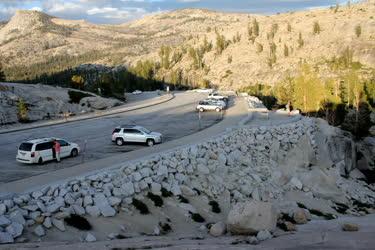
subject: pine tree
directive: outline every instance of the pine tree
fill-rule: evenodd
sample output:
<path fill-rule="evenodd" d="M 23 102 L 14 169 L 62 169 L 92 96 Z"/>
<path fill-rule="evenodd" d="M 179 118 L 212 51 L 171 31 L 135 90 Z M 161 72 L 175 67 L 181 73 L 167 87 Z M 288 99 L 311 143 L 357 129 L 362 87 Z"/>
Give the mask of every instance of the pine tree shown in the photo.
<path fill-rule="evenodd" d="M 315 21 L 313 27 L 313 34 L 315 34 L 315 35 L 320 33 L 321 31 L 320 25 L 318 21 Z"/>
<path fill-rule="evenodd" d="M 299 31 L 299 35 L 298 42 L 299 48 L 302 48 L 304 45 L 304 41 L 302 37 L 302 33 L 300 32 Z"/>
<path fill-rule="evenodd" d="M 258 37 L 260 33 L 259 24 L 257 20 L 258 19 L 254 19 L 253 22 L 253 33 L 255 37 Z"/>
<path fill-rule="evenodd" d="M 287 57 L 289 56 L 289 49 L 287 45 L 285 43 L 284 46 L 284 56 Z"/>
<path fill-rule="evenodd" d="M 287 26 L 287 31 L 290 32 L 292 31 L 292 28 L 290 23 L 288 23 Z"/>
<path fill-rule="evenodd" d="M 358 38 L 361 36 L 362 32 L 362 30 L 361 25 L 358 24 L 355 28 L 355 33 Z"/>

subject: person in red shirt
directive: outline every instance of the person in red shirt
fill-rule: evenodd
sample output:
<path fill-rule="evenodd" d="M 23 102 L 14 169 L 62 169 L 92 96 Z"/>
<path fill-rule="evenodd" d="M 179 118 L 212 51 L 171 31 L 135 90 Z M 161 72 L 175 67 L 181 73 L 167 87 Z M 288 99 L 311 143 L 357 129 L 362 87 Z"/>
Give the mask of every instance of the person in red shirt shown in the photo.
<path fill-rule="evenodd" d="M 56 158 L 57 162 L 60 162 L 60 155 L 61 147 L 60 143 L 56 140 L 54 140 L 54 144 L 53 147 L 55 151 L 56 155 Z"/>

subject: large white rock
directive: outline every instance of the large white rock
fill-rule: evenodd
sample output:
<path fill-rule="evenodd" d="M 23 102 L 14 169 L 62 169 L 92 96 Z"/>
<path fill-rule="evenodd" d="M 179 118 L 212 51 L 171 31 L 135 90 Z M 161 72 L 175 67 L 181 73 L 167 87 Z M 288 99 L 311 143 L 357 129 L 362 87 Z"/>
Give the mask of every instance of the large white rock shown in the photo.
<path fill-rule="evenodd" d="M 53 217 L 52 222 L 52 223 L 58 230 L 59 228 L 59 230 L 64 232 L 66 230 L 65 227 L 64 222 L 62 220 L 54 219 Z"/>
<path fill-rule="evenodd" d="M 11 221 L 4 216 L 2 216 L 4 215 L 0 216 L 0 226 L 7 226 L 11 224 Z"/>
<path fill-rule="evenodd" d="M 132 182 L 126 182 L 128 183 L 124 183 L 121 187 L 121 191 L 122 190 L 124 196 L 130 196 L 134 194 L 135 193 L 134 186 Z"/>
<path fill-rule="evenodd" d="M 272 237 L 271 233 L 267 230 L 261 230 L 263 231 L 259 231 L 257 235 L 258 242 L 259 241 L 264 241 L 268 239 L 271 239 Z"/>
<path fill-rule="evenodd" d="M 5 214 L 5 213 L 7 209 L 5 204 L 1 203 L 0 206 L 0 216 Z"/>
<path fill-rule="evenodd" d="M 87 233 L 86 238 L 85 236 L 85 241 L 88 242 L 95 242 L 96 241 L 96 237 L 90 233 Z"/>
<path fill-rule="evenodd" d="M 40 225 L 38 225 L 34 230 L 34 234 L 38 236 L 39 237 L 41 237 L 45 235 L 45 231 L 43 227 Z"/>
<path fill-rule="evenodd" d="M 94 203 L 99 209 L 101 213 L 104 217 L 111 217 L 115 215 L 116 214 L 116 210 L 111 207 L 107 199 L 104 194 L 100 193 L 99 193 L 95 195 L 94 199 Z"/>
<path fill-rule="evenodd" d="M 275 229 L 277 220 L 277 214 L 275 209 L 272 203 L 261 202 L 257 201 L 250 201 L 252 202 L 240 203 L 236 203 L 228 215 L 227 222 L 228 230 L 233 234 L 242 234 L 249 235 L 254 234 L 262 230 L 266 230 L 271 231 Z"/>
<path fill-rule="evenodd" d="M 43 226 L 47 228 L 48 229 L 52 227 L 51 217 L 50 219 L 50 217 L 46 217 L 43 223 Z"/>
<path fill-rule="evenodd" d="M 218 222 L 218 223 L 213 224 L 211 227 L 209 232 L 212 236 L 217 237 L 224 235 L 226 231 L 226 224 L 222 222 Z"/>
<path fill-rule="evenodd" d="M 100 215 L 100 211 L 98 207 L 96 206 L 87 206 L 86 209 L 86 213 L 93 217 L 98 217 Z"/>
<path fill-rule="evenodd" d="M 22 224 L 24 226 L 26 222 L 26 221 L 23 216 L 23 215 L 20 210 L 16 210 L 12 212 L 11 213 L 9 217 L 9 218 L 12 222 L 16 222 Z"/>
<path fill-rule="evenodd" d="M 160 194 L 161 192 L 161 185 L 158 183 L 153 182 L 151 185 L 151 192 L 155 194 Z"/>
<path fill-rule="evenodd" d="M 21 236 L 24 228 L 23 225 L 17 222 L 13 222 L 8 226 L 6 227 L 6 231 L 10 234 L 11 234 L 13 238 L 15 238 Z"/>

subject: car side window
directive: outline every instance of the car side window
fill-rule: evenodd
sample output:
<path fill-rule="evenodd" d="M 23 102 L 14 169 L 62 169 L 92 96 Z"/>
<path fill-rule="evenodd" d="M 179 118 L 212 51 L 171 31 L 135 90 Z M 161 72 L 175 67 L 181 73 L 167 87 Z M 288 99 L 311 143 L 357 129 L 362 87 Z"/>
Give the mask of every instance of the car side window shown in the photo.
<path fill-rule="evenodd" d="M 52 149 L 52 145 L 53 147 L 52 143 L 48 142 L 44 142 L 46 143 L 41 143 L 36 145 L 35 150 L 37 151 L 41 151 L 45 150 Z"/>
<path fill-rule="evenodd" d="M 134 129 L 134 134 L 142 135 L 144 134 L 140 131 L 136 129 Z"/>
<path fill-rule="evenodd" d="M 68 144 L 65 140 L 59 140 L 57 141 L 61 144 L 59 145 L 63 147 L 64 146 L 69 146 L 69 142 Z"/>

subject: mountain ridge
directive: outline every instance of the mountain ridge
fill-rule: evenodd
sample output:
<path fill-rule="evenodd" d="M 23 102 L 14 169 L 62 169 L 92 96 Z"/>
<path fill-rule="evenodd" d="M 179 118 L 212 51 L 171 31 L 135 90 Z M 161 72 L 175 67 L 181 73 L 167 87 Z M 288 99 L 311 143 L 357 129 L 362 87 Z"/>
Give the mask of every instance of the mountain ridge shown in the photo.
<path fill-rule="evenodd" d="M 331 70 L 329 61 L 341 57 L 349 48 L 353 55 L 353 60 L 361 63 L 364 77 L 372 76 L 375 65 L 375 23 L 373 13 L 375 13 L 375 1 L 371 0 L 363 3 L 341 6 L 337 9 L 318 9 L 269 15 L 221 12 L 202 9 L 186 9 L 149 15 L 141 19 L 118 25 L 98 25 L 79 20 L 66 20 L 39 13 L 49 29 L 30 28 L 30 35 L 11 37 L 10 41 L 4 43 L 5 32 L 14 24 L 13 18 L 0 29 L 0 50 L 4 67 L 9 69 L 15 66 L 29 66 L 34 63 L 42 63 L 56 56 L 79 56 L 92 53 L 104 53 L 84 62 L 108 65 L 118 65 L 135 66 L 137 62 L 149 60 L 161 64 L 160 48 L 165 45 L 170 51 L 168 67 L 162 67 L 155 75 L 160 79 L 170 80 L 179 71 L 188 81 L 197 83 L 203 79 L 223 88 L 238 88 L 257 83 L 273 84 L 282 80 L 287 74 L 295 72 L 301 62 L 306 62 L 319 68 L 323 77 L 336 73 Z M 206 40 L 212 47 L 200 56 L 198 68 L 194 56 L 189 52 L 192 48 L 197 52 Z M 259 34 L 255 37 L 249 36 L 249 30 L 255 19 L 259 26 Z M 221 35 L 227 44 L 223 50 L 217 53 L 217 38 Z M 27 12 L 19 12 L 15 19 L 27 18 Z M 356 34 L 357 25 L 361 27 L 361 35 Z M 315 25 L 319 25 L 319 30 L 314 34 Z M 301 38 L 304 46 L 299 45 Z M 29 21 L 17 20 L 21 23 Z M 35 15 L 39 12 L 29 12 Z"/>

